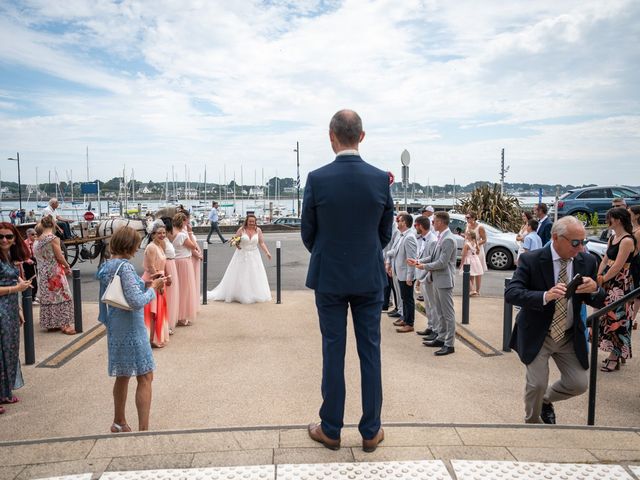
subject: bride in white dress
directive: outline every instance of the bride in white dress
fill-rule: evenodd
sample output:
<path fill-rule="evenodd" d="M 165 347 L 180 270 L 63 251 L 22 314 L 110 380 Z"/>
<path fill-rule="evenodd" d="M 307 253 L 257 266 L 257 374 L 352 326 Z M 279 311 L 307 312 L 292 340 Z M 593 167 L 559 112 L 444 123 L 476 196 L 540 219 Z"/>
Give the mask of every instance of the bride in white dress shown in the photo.
<path fill-rule="evenodd" d="M 272 299 L 266 272 L 258 248 L 262 249 L 270 261 L 272 256 L 264 242 L 263 233 L 257 225 L 257 221 L 254 215 L 248 214 L 243 225 L 235 234 L 240 237 L 240 241 L 220 283 L 217 287 L 207 293 L 207 299 L 214 301 L 237 302 L 244 304 L 266 302 Z"/>

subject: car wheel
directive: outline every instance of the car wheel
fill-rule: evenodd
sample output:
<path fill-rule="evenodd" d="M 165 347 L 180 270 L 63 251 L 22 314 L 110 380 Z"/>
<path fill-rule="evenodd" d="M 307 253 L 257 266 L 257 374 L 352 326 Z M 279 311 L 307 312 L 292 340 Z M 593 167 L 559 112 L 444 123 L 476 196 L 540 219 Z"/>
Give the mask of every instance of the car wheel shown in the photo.
<path fill-rule="evenodd" d="M 506 248 L 500 247 L 496 247 L 488 252 L 487 259 L 487 264 L 489 268 L 497 270 L 506 270 L 511 268 L 513 264 L 513 258 L 511 253 Z"/>

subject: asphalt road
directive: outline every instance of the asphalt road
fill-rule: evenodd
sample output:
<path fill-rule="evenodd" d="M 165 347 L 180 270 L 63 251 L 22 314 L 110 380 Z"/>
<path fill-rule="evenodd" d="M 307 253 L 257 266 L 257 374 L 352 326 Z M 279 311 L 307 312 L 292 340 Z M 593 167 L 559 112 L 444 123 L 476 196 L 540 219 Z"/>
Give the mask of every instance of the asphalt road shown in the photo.
<path fill-rule="evenodd" d="M 279 232 L 277 233 L 265 233 L 265 241 L 272 255 L 271 262 L 263 255 L 266 270 L 271 287 L 274 291 L 276 287 L 276 242 L 281 241 L 282 271 L 282 290 L 297 290 L 306 289 L 304 285 L 308 266 L 309 254 L 302 244 L 299 232 Z M 219 283 L 234 252 L 234 248 L 221 244 L 218 238 L 214 238 L 214 244 L 209 245 L 208 266 L 208 289 L 212 289 Z M 79 262 L 73 268 L 79 268 L 81 273 L 82 297 L 84 301 L 97 300 L 99 288 L 95 275 L 98 267 L 98 260 Z M 504 288 L 504 279 L 511 276 L 513 271 L 500 272 L 491 270 L 483 276 L 481 292 L 483 296 L 502 296 Z M 142 273 L 142 263 L 143 253 L 141 249 L 132 261 L 138 272 Z M 454 290 L 456 294 L 461 295 L 462 278 L 460 275 Z M 205 240 L 206 236 L 198 234 L 198 240 Z"/>

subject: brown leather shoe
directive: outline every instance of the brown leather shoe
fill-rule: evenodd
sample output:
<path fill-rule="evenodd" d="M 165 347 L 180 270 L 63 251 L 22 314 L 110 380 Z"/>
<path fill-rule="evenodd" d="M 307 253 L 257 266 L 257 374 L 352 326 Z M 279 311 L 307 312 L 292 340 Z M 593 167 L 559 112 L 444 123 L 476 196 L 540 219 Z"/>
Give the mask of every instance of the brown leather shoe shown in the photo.
<path fill-rule="evenodd" d="M 377 447 L 384 439 L 384 431 L 382 427 L 378 432 L 373 438 L 369 440 L 363 439 L 362 446 L 364 452 L 370 453 L 376 451 Z"/>
<path fill-rule="evenodd" d="M 328 437 L 323 431 L 320 423 L 313 423 L 308 425 L 308 434 L 311 439 L 322 444 L 325 447 L 331 450 L 340 450 L 340 439 L 335 440 Z"/>
<path fill-rule="evenodd" d="M 399 319 L 395 321 L 394 320 L 393 325 L 400 327 L 406 325 L 404 321 L 401 319 Z"/>
<path fill-rule="evenodd" d="M 405 325 L 401 327 L 396 329 L 396 332 L 399 333 L 407 333 L 412 332 L 414 331 L 414 327 L 410 325 L 406 325 L 405 323 Z"/>

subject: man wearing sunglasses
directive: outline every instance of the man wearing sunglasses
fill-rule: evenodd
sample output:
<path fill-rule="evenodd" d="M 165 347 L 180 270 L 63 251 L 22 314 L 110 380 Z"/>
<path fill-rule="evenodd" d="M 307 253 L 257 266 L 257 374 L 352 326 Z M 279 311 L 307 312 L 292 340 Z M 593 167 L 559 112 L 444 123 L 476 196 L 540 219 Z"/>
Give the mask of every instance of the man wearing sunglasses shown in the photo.
<path fill-rule="evenodd" d="M 525 422 L 556 424 L 553 402 L 569 399 L 585 392 L 588 385 L 587 371 L 589 367 L 585 326 L 581 320 L 580 311 L 583 303 L 599 308 L 604 305 L 605 291 L 596 284 L 597 264 L 593 256 L 583 251 L 586 232 L 581 222 L 573 216 L 566 216 L 554 223 L 551 232 L 551 244 L 537 250 L 523 253 L 519 259 L 517 269 L 505 292 L 505 302 L 521 307 L 513 332 L 510 346 L 515 350 L 526 367 L 525 408 Z M 577 273 L 583 276 L 582 283 L 570 298 L 565 298 L 566 286 Z M 559 380 L 549 386 L 549 358 L 556 363 L 561 375 Z"/>

